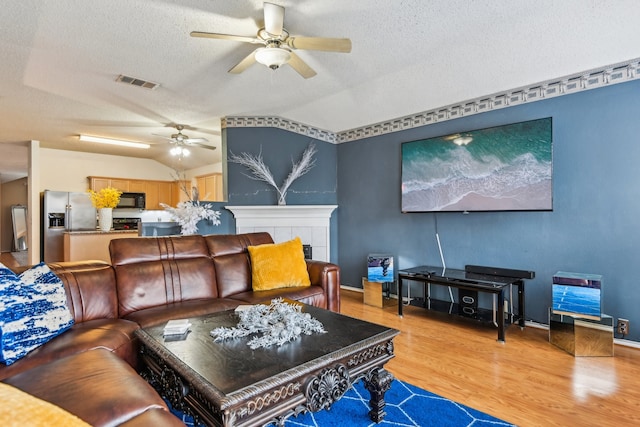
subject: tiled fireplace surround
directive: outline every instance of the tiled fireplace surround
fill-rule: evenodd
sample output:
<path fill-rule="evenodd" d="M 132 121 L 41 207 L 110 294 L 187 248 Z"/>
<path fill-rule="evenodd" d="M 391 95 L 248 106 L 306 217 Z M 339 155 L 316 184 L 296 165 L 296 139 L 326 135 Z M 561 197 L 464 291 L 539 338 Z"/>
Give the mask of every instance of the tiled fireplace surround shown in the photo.
<path fill-rule="evenodd" d="M 287 241 L 299 236 L 303 244 L 312 246 L 312 259 L 320 261 L 330 262 L 330 218 L 337 205 L 288 205 L 282 206 L 274 205 L 272 206 L 226 206 L 225 208 L 233 213 L 236 223 L 236 233 L 260 232 L 264 231 L 270 233 L 276 243 Z"/>

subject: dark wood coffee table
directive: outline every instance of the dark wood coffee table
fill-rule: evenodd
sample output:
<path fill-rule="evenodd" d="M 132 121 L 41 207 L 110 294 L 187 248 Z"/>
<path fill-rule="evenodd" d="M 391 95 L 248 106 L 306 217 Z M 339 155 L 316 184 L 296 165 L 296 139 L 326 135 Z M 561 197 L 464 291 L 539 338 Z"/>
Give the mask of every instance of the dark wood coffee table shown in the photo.
<path fill-rule="evenodd" d="M 232 310 L 191 319 L 191 332 L 181 339 L 164 339 L 163 334 L 164 324 L 139 330 L 135 332 L 141 343 L 141 354 L 144 367 L 141 373 L 174 407 L 191 414 L 199 421 L 215 426 L 253 426 L 270 424 L 283 425 L 287 418 L 309 411 L 317 411 L 328 408 L 344 394 L 352 384 L 362 379 L 371 395 L 369 417 L 376 423 L 385 417 L 384 396 L 394 377 L 382 367 L 394 356 L 393 339 L 399 331 L 310 306 L 305 305 L 303 309 L 324 324 L 326 334 L 303 335 L 296 341 L 279 346 L 252 350 L 247 344 L 249 337 L 215 343 L 209 332 L 219 326 L 235 327 L 239 319 Z"/>

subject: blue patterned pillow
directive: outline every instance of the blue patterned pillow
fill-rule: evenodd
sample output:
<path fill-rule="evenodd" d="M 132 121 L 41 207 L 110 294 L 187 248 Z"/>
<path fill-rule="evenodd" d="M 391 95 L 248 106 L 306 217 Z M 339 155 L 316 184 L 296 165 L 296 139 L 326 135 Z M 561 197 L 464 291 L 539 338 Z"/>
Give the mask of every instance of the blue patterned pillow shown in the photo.
<path fill-rule="evenodd" d="M 9 269 L 0 263 L 0 362 L 10 365 L 41 345 L 70 328 L 73 324 L 74 320 L 67 305 L 66 293 L 63 284 L 44 262 L 37 265 L 17 276 Z"/>

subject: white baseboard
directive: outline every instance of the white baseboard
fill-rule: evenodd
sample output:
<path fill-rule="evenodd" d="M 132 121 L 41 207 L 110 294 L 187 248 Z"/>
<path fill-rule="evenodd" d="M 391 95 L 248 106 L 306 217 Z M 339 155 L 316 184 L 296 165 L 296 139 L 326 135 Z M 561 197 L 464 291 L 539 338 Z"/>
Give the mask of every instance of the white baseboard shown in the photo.
<path fill-rule="evenodd" d="M 363 293 L 364 293 L 364 289 L 358 287 L 354 287 L 345 285 L 341 285 L 340 288 L 343 289 L 356 292 Z"/>
<path fill-rule="evenodd" d="M 615 338 L 614 340 L 614 344 L 633 348 L 640 349 L 640 342 L 623 339 Z"/>

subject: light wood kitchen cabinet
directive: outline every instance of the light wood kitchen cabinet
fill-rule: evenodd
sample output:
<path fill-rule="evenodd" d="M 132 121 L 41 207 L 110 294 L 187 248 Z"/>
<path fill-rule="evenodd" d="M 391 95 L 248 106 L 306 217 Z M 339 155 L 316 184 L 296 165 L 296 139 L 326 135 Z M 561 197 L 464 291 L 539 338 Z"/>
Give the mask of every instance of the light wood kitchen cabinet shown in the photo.
<path fill-rule="evenodd" d="M 196 177 L 196 180 L 199 192 L 199 199 L 205 201 L 223 201 L 222 192 L 222 173 L 212 173 L 214 174 L 205 175 Z"/>
<path fill-rule="evenodd" d="M 146 195 L 146 210 L 160 210 L 164 208 L 160 204 L 162 203 L 173 206 L 172 194 L 173 182 L 169 181 L 145 181 L 144 191 Z"/>
<path fill-rule="evenodd" d="M 97 191 L 107 187 L 111 187 L 116 188 L 124 192 L 138 192 L 146 194 L 146 210 L 162 210 L 163 208 L 159 203 L 164 203 L 171 206 L 175 206 L 178 202 L 183 200 L 180 197 L 178 185 L 176 181 L 145 180 L 133 179 L 128 180 L 119 178 L 99 177 L 88 176 L 90 189 Z M 185 193 L 185 200 L 188 200 Z"/>
<path fill-rule="evenodd" d="M 159 204 L 159 190 L 157 182 L 153 181 L 147 181 L 145 186 L 146 200 L 146 209 L 149 210 L 160 209 Z"/>
<path fill-rule="evenodd" d="M 145 193 L 146 191 L 146 181 L 142 180 L 130 180 L 129 183 L 129 192 L 140 193 Z"/>
<path fill-rule="evenodd" d="M 173 182 L 166 182 L 158 181 L 158 209 L 163 209 L 160 203 L 163 203 L 172 206 L 174 205 L 172 198 L 172 194 Z"/>
<path fill-rule="evenodd" d="M 178 181 L 174 181 L 172 187 L 172 201 L 171 205 L 174 206 L 181 202 L 191 200 L 191 190 L 192 192 L 191 183 L 189 180 L 182 180 Z"/>
<path fill-rule="evenodd" d="M 128 192 L 130 191 L 129 186 L 129 180 L 117 179 L 111 179 L 111 187 L 115 188 L 123 192 Z"/>
<path fill-rule="evenodd" d="M 90 189 L 95 191 L 99 191 L 105 188 L 110 187 L 117 189 L 123 192 L 128 192 L 131 190 L 129 188 L 130 180 L 125 179 L 102 177 L 93 177 L 89 176 L 89 183 Z"/>

